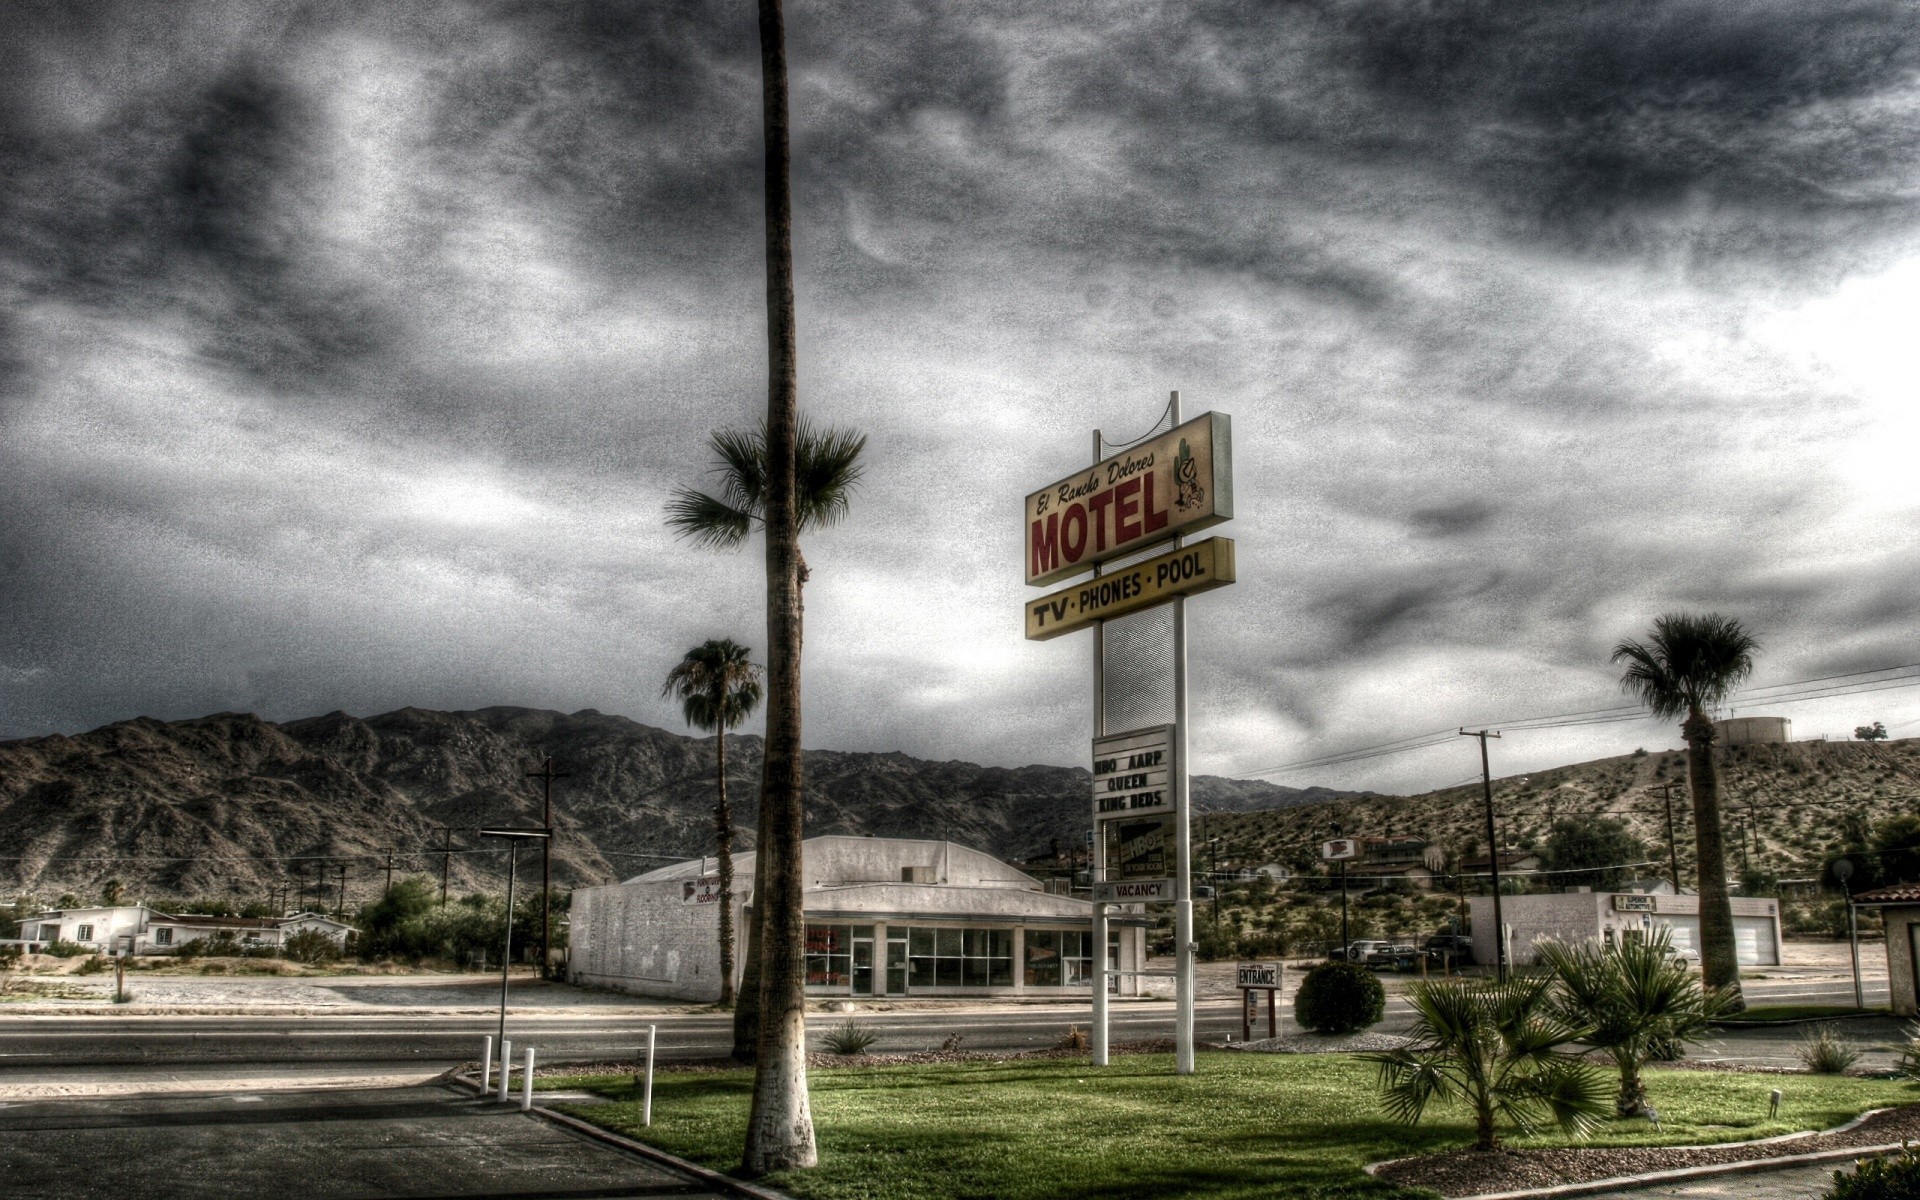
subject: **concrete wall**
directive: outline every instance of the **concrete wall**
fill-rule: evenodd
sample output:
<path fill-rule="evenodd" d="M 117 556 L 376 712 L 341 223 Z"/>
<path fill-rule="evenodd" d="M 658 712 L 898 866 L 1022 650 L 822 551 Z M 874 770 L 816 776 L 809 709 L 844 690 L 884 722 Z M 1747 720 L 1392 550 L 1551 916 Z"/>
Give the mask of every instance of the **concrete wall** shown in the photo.
<path fill-rule="evenodd" d="M 1886 954 L 1892 1009 L 1895 1014 L 1905 1016 L 1920 1016 L 1920 1003 L 1916 997 L 1916 979 L 1914 945 L 1915 934 L 1920 931 L 1920 905 L 1900 905 L 1881 907 L 1886 929 Z"/>
<path fill-rule="evenodd" d="M 648 996 L 710 1002 L 719 997 L 718 903 L 685 903 L 680 879 L 634 882 L 575 890 L 571 895 L 568 974 L 574 982 Z M 744 896 L 735 895 L 736 984 L 744 946 Z"/>

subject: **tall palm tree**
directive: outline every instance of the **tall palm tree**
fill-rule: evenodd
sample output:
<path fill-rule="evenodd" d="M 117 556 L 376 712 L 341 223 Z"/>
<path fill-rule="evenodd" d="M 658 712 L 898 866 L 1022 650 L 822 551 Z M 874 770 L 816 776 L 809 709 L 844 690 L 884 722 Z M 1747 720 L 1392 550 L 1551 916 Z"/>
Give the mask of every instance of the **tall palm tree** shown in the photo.
<path fill-rule="evenodd" d="M 749 650 L 729 639 L 709 640 L 688 652 L 668 674 L 662 693 L 680 698 L 686 723 L 696 728 L 717 732 L 717 801 L 715 812 L 719 886 L 719 939 L 722 1006 L 734 1004 L 732 824 L 727 794 L 726 731 L 744 722 L 761 700 L 760 667 L 749 660 Z"/>
<path fill-rule="evenodd" d="M 1708 711 L 1726 700 L 1751 673 L 1758 643 L 1735 619 L 1718 614 L 1673 613 L 1658 617 L 1646 642 L 1623 641 L 1612 651 L 1612 661 L 1627 664 L 1621 687 L 1637 695 L 1657 718 L 1685 717 L 1680 729 L 1688 747 L 1688 770 L 1695 826 L 1703 976 L 1708 987 L 1729 989 L 1731 1011 L 1744 1008 L 1727 880 L 1716 767 L 1712 753 L 1717 731 Z"/>
<path fill-rule="evenodd" d="M 764 423 L 753 430 L 716 430 L 709 439 L 721 485 L 716 495 L 682 487 L 668 506 L 668 524 L 679 536 L 709 549 L 735 550 L 757 530 L 766 528 L 768 440 Z M 834 525 L 845 516 L 863 469 L 859 461 L 866 438 L 845 429 L 819 429 L 802 417 L 796 421 L 796 487 L 794 496 L 799 533 Z M 746 1063 L 757 1060 L 760 1019 L 761 938 L 766 923 L 761 917 L 759 897 L 767 895 L 765 803 L 760 836 L 756 842 L 754 886 L 756 916 L 748 925 L 747 957 L 734 1012 L 734 1058 Z M 796 639 L 800 593 L 809 573 L 796 541 L 793 552 L 798 578 L 795 588 Z M 803 951 L 804 924 L 798 937 Z M 768 753 L 773 751 L 769 732 Z"/>

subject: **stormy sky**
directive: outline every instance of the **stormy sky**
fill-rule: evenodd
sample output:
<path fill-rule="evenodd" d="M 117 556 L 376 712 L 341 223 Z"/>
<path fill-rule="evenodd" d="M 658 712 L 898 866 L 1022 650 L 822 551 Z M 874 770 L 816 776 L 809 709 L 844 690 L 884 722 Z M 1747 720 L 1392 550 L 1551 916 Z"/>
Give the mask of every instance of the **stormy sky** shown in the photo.
<path fill-rule="evenodd" d="M 1092 427 L 1120 438 L 1148 427 L 1171 390 L 1234 421 L 1240 583 L 1191 602 L 1196 769 L 1233 774 L 1433 729 L 1620 704 L 1606 652 L 1668 609 L 1720 609 L 1761 638 L 1760 684 L 1920 661 L 1916 356 L 1920 336 L 1920 27 L 1912 3 L 1353 2 L 794 3 L 789 7 L 802 409 L 868 434 L 867 475 L 847 523 L 808 538 L 806 743 L 1008 764 L 1086 759 L 1088 641 L 1022 641 L 1021 497 L 1084 462 Z M 704 482 L 708 430 L 753 422 L 765 406 L 758 48 L 750 3 L 54 3 L 7 5 L 0 98 L 0 737 L 77 731 L 124 718 L 517 704 L 614 712 L 679 729 L 659 682 L 681 652 L 710 636 L 764 643 L 759 553 L 712 554 L 673 541 L 661 513 L 674 487 Z M 1499 771 L 1678 743 L 1673 729 L 1633 723 L 1527 733 L 1498 743 Z M 1477 769 L 1470 742 L 1275 780 L 1395 788 L 1452 784 Z M 1920 688 L 1784 707 L 1801 736 L 1920 718 Z"/>

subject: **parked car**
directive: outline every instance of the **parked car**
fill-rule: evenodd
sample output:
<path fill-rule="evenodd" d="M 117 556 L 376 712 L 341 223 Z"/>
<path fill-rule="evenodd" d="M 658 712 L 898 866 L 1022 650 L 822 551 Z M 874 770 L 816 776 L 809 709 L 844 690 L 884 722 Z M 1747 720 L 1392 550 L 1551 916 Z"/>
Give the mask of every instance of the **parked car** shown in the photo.
<path fill-rule="evenodd" d="M 1329 954 L 1329 959 L 1354 963 L 1365 963 L 1367 955 L 1374 950 L 1391 944 L 1382 940 L 1357 940 L 1350 943 L 1345 948 L 1335 947 Z"/>
<path fill-rule="evenodd" d="M 1445 966 L 1450 958 L 1455 966 L 1470 965 L 1473 961 L 1471 937 L 1457 934 L 1434 935 L 1426 940 L 1424 951 L 1430 965 Z"/>
<path fill-rule="evenodd" d="M 1383 944 L 1365 954 L 1364 964 L 1371 969 L 1382 969 L 1407 970 L 1417 966 L 1420 960 L 1420 951 L 1408 944 Z"/>

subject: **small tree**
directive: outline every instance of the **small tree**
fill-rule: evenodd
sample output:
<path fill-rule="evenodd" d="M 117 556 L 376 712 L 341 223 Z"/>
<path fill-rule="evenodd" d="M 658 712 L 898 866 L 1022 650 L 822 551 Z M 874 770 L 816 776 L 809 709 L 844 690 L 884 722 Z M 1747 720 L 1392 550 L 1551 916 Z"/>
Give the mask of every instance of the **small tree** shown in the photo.
<path fill-rule="evenodd" d="M 340 944 L 319 929 L 305 929 L 290 935 L 285 941 L 282 948 L 285 957 L 293 961 L 311 965 L 319 965 L 333 961 L 340 956 Z"/>
<path fill-rule="evenodd" d="M 1491 1151 L 1499 1145 L 1498 1129 L 1502 1122 L 1528 1134 L 1549 1121 L 1570 1135 L 1583 1136 L 1592 1131 L 1606 1112 L 1606 1084 L 1597 1070 L 1561 1048 L 1589 1032 L 1560 1018 L 1549 1004 L 1550 978 L 1538 977 L 1498 983 L 1476 981 L 1416 983 L 1408 994 L 1417 1016 L 1410 1046 L 1392 1052 L 1362 1056 L 1378 1065 L 1383 1106 L 1391 1116 L 1408 1124 L 1418 1124 L 1430 1102 L 1460 1100 L 1474 1116 L 1476 1150 Z"/>
<path fill-rule="evenodd" d="M 1627 866 L 1645 858 L 1645 847 L 1630 831 L 1625 822 L 1592 815 L 1582 814 L 1562 819 L 1554 824 L 1546 842 L 1544 856 L 1550 870 L 1564 873 L 1557 876 L 1557 883 L 1570 886 L 1588 886 L 1596 890 L 1612 890 L 1624 883 L 1629 874 Z"/>
<path fill-rule="evenodd" d="M 124 885 L 117 879 L 110 879 L 102 886 L 102 904 L 109 906 L 118 906 L 124 894 Z"/>
<path fill-rule="evenodd" d="M 1649 938 L 1633 936 L 1616 945 L 1604 945 L 1596 939 L 1573 946 L 1551 941 L 1538 943 L 1537 952 L 1553 973 L 1552 1009 L 1563 1023 L 1588 1029 L 1581 1041 L 1610 1055 L 1619 1071 L 1620 1084 L 1615 1111 L 1620 1120 L 1647 1114 L 1647 1102 L 1641 1071 L 1646 1062 L 1704 1034 L 1708 1022 L 1732 1010 L 1728 992 L 1704 990 L 1683 959 L 1673 951 L 1670 930 L 1661 927 Z"/>
<path fill-rule="evenodd" d="M 1295 996 L 1295 1018 L 1304 1027 L 1324 1034 L 1344 1034 L 1356 1032 L 1377 1023 L 1384 1013 L 1385 990 L 1371 971 L 1355 964 L 1330 962 L 1316 965 L 1307 972 Z"/>
<path fill-rule="evenodd" d="M 1887 729 L 1882 722 L 1876 721 L 1869 725 L 1855 727 L 1854 734 L 1855 739 L 1871 742 L 1887 739 L 1888 735 Z"/>

